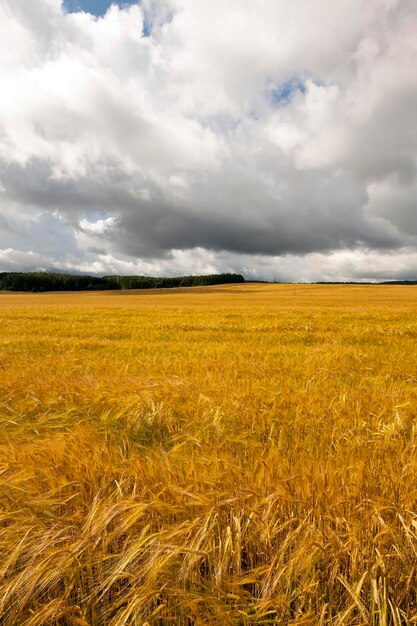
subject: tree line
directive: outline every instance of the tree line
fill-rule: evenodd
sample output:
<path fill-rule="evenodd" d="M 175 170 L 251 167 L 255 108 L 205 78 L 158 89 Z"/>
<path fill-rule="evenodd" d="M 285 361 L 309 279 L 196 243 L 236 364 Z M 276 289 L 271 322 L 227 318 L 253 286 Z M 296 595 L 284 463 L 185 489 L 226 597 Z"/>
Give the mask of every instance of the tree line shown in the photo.
<path fill-rule="evenodd" d="M 376 282 L 364 281 L 359 282 L 357 281 L 317 281 L 311 284 L 326 285 L 330 284 L 335 285 L 375 285 L 373 286 L 382 285 L 417 285 L 417 280 L 391 280 L 389 281 L 380 281 Z"/>
<path fill-rule="evenodd" d="M 100 277 L 96 276 L 67 274 L 50 272 L 2 272 L 0 276 L 0 290 L 5 291 L 35 292 L 56 291 L 116 290 L 168 288 L 212 285 L 234 283 L 241 283 L 245 281 L 244 277 L 239 274 L 229 273 L 195 276 L 163 277 L 131 276 L 125 276 L 113 275 Z"/>

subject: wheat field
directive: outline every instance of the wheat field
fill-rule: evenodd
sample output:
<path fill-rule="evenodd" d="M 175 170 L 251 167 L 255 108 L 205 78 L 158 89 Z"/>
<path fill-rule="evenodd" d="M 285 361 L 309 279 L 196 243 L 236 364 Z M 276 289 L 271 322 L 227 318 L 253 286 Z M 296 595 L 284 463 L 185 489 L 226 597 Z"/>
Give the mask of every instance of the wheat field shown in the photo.
<path fill-rule="evenodd" d="M 417 623 L 417 287 L 247 284 L 176 291 L 38 294 L 0 294 L 0 624 L 4 626 L 241 625 L 259 624 L 396 626 Z"/>

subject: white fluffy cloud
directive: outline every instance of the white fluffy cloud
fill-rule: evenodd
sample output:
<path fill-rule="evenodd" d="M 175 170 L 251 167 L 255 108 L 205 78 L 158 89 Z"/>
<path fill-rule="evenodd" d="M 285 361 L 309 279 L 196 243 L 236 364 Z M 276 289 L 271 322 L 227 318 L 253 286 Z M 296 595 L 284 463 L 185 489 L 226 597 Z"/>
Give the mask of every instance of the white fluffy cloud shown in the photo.
<path fill-rule="evenodd" d="M 58 268 L 71 271 L 166 274 L 237 270 L 258 278 L 317 280 L 323 278 L 353 279 L 411 277 L 417 274 L 417 7 L 414 0 L 309 0 L 257 0 L 148 0 L 122 9 L 113 5 L 101 19 L 82 12 L 68 14 L 59 0 L 0 0 L 0 269 Z"/>

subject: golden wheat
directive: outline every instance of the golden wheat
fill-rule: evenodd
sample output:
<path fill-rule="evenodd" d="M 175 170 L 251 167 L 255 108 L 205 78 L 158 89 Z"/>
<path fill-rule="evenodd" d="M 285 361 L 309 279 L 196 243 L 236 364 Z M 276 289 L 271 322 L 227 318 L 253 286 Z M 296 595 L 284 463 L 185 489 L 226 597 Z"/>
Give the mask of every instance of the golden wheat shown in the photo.
<path fill-rule="evenodd" d="M 155 293 L 1 294 L 0 405 L 0 623 L 5 626 L 242 625 L 260 624 L 398 626 L 417 622 L 417 287 L 371 286 L 296 286 L 240 285 Z"/>

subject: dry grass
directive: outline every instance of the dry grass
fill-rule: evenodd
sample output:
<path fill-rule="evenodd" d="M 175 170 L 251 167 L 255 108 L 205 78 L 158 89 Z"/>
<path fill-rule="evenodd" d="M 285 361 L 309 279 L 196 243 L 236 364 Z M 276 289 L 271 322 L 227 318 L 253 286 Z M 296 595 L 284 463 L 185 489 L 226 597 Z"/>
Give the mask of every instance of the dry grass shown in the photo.
<path fill-rule="evenodd" d="M 251 286 L 192 289 L 182 293 L 1 295 L 0 422 L 0 620 L 2 626 L 242 625 L 264 624 L 397 626 L 417 622 L 417 442 L 416 419 L 417 381 L 417 287 Z"/>

